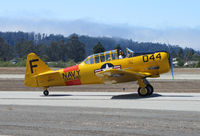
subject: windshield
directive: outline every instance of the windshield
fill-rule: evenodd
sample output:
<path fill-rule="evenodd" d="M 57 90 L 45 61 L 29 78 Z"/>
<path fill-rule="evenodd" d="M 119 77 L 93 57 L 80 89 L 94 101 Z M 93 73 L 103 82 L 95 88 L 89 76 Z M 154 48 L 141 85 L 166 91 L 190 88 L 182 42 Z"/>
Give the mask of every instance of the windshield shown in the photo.
<path fill-rule="evenodd" d="M 132 49 L 126 48 L 127 57 L 129 57 L 127 58 L 133 57 L 134 53 L 134 51 L 130 50 Z"/>
<path fill-rule="evenodd" d="M 94 64 L 95 62 L 95 64 L 107 61 L 118 59 L 117 54 L 117 50 L 110 50 L 112 51 L 108 51 L 100 53 L 99 53 L 92 55 L 88 56 L 83 62 L 86 64 Z"/>

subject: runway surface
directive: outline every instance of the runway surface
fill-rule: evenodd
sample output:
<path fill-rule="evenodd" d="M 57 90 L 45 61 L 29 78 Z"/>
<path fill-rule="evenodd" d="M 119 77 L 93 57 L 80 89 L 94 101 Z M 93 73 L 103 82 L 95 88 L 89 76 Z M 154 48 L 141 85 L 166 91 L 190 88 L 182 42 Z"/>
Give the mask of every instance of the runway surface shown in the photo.
<path fill-rule="evenodd" d="M 160 110 L 164 110 L 187 111 L 200 111 L 200 93 L 156 93 L 149 97 L 139 97 L 137 93 L 123 92 L 50 92 L 50 96 L 43 96 L 42 92 L 24 92 L 13 91 L 15 92 L 9 91 L 10 92 L 4 91 L 0 91 L 0 105 L 24 105 L 47 106 L 55 106 L 78 107 L 85 107 L 106 108 L 110 108 L 133 109 L 143 109 Z"/>
<path fill-rule="evenodd" d="M 189 136 L 187 135 L 199 136 L 200 130 L 200 94 L 196 93 L 159 93 L 147 98 L 142 98 L 137 95 L 137 93 L 123 92 L 50 92 L 50 96 L 43 96 L 41 92 L 36 92 L 0 91 L 0 135 L 22 135 L 53 136 L 57 135 L 62 136 L 66 135 L 75 136 L 103 136 L 101 135 L 110 136 L 160 136 L 167 136 L 171 135 L 176 136 Z"/>
<path fill-rule="evenodd" d="M 67 136 L 133 136 L 199 136 L 200 130 L 200 112 L 176 111 L 147 110 L 129 109 L 120 109 L 102 108 L 64 107 L 42 106 L 15 106 L 17 105 L 10 106 L 6 106 L 0 105 L 0 135 L 28 136 Z"/>

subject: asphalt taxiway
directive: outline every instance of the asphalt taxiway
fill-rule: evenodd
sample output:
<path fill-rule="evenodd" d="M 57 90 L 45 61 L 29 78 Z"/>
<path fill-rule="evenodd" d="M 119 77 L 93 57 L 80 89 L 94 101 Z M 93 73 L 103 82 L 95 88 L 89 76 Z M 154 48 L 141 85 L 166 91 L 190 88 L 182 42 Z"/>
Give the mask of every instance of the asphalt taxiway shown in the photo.
<path fill-rule="evenodd" d="M 65 135 L 80 136 L 84 135 L 91 136 L 97 135 L 98 136 L 104 135 L 109 136 L 113 135 L 118 136 L 152 136 L 159 135 L 166 136 L 170 135 L 177 136 L 189 136 L 187 135 L 199 136 L 200 132 L 200 94 L 196 93 L 156 93 L 150 97 L 142 98 L 137 95 L 137 93 L 123 92 L 50 92 L 49 96 L 43 96 L 41 92 L 34 92 L 0 91 L 0 135 L 47 135 Z"/>

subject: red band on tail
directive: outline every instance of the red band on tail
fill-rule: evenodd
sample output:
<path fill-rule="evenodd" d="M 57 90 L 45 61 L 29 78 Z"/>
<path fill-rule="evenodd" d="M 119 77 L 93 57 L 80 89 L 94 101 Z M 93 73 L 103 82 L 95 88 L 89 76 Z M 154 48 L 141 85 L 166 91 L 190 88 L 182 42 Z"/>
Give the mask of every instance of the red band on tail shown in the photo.
<path fill-rule="evenodd" d="M 80 79 L 77 79 L 68 81 L 65 82 L 66 86 L 77 85 L 81 85 L 81 83 Z M 64 72 L 67 73 L 65 72 L 75 71 L 79 70 L 79 65 L 75 65 L 75 66 L 68 67 L 64 69 L 63 68 L 63 72 Z"/>

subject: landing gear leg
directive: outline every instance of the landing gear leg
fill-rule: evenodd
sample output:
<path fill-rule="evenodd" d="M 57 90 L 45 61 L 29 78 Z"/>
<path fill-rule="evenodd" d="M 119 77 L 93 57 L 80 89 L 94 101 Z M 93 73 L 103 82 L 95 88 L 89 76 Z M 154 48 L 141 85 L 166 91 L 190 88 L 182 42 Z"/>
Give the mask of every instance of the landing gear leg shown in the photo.
<path fill-rule="evenodd" d="M 139 95 L 145 97 L 143 96 L 148 96 L 152 95 L 154 90 L 151 84 L 145 79 L 138 79 L 139 88 L 138 89 L 138 93 Z"/>
<path fill-rule="evenodd" d="M 49 95 L 49 91 L 46 89 L 49 87 L 43 87 L 43 91 L 44 89 L 43 93 L 46 97 L 47 96 Z"/>

